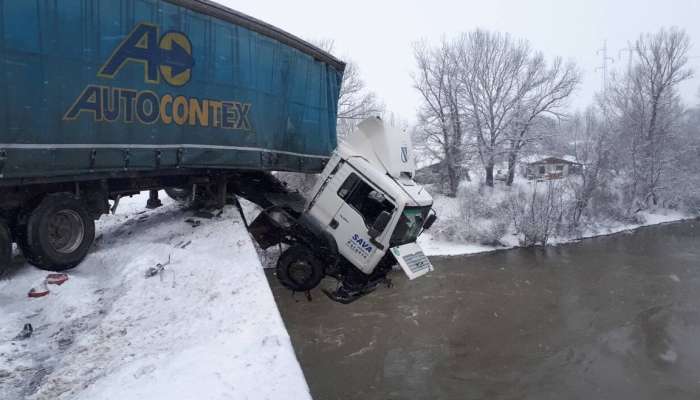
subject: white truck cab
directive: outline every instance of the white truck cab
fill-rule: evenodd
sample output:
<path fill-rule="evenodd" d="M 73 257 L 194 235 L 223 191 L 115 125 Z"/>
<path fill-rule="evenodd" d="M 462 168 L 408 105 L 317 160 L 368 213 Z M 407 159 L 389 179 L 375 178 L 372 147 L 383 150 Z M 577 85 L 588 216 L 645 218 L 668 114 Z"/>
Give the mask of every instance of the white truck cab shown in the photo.
<path fill-rule="evenodd" d="M 432 266 L 416 243 L 418 235 L 435 221 L 435 215 L 431 212 L 433 201 L 429 193 L 413 180 L 415 169 L 410 134 L 387 126 L 378 118 L 371 118 L 360 123 L 355 131 L 341 141 L 310 194 L 303 210 L 297 219 L 309 234 L 299 236 L 278 262 L 277 271 L 282 283 L 294 290 L 309 290 L 311 285 L 316 286 L 324 275 L 335 276 L 343 284 L 335 293 L 326 293 L 335 300 L 346 303 L 352 301 L 375 288 L 384 278 L 396 260 L 411 280 L 432 270 Z M 277 229 L 296 225 L 292 217 L 277 208 L 268 217 L 277 223 Z M 312 240 L 302 240 L 304 236 L 312 236 Z M 300 250 L 298 246 L 305 246 L 307 250 Z M 313 269 L 323 269 L 321 274 Z"/>
<path fill-rule="evenodd" d="M 308 214 L 319 222 L 336 241 L 340 254 L 365 274 L 370 274 L 389 249 L 397 246 L 412 245 L 413 253 L 420 250 L 415 243 L 430 213 L 433 200 L 427 191 L 412 180 L 415 170 L 410 135 L 397 129 L 385 126 L 379 118 L 371 118 L 362 122 L 356 131 L 340 142 L 336 152 L 329 162 L 312 193 L 316 193 L 307 206 Z M 390 215 L 387 222 L 377 221 L 382 213 Z M 372 230 L 376 222 L 380 222 L 378 228 L 385 224 L 384 229 Z M 426 258 L 423 273 L 431 268 Z"/>

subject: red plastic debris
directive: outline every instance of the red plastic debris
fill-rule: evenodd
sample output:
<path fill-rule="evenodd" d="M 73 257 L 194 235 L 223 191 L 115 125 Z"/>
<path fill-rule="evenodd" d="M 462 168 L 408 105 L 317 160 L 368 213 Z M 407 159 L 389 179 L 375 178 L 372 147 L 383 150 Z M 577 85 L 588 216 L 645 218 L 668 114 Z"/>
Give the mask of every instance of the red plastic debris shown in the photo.
<path fill-rule="evenodd" d="M 49 294 L 49 290 L 45 287 L 43 287 L 38 289 L 34 288 L 31 288 L 28 294 L 28 297 L 32 298 L 36 298 L 43 297 Z"/>
<path fill-rule="evenodd" d="M 46 283 L 49 284 L 61 285 L 66 282 L 69 278 L 67 274 L 61 273 L 57 273 L 59 274 L 48 274 L 48 275 L 46 279 Z"/>

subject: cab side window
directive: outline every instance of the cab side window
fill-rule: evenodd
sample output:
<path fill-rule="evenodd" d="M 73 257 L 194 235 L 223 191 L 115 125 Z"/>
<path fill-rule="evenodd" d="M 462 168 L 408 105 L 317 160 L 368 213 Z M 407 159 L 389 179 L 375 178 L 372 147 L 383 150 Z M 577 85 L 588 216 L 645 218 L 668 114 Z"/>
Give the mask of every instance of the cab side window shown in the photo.
<path fill-rule="evenodd" d="M 388 201 L 382 193 L 374 189 L 360 178 L 360 177 L 353 173 L 345 181 L 338 191 L 338 196 L 345 200 L 345 202 L 351 206 L 362 216 L 367 227 L 371 226 L 382 211 L 386 211 L 392 213 L 395 207 L 390 201 Z"/>

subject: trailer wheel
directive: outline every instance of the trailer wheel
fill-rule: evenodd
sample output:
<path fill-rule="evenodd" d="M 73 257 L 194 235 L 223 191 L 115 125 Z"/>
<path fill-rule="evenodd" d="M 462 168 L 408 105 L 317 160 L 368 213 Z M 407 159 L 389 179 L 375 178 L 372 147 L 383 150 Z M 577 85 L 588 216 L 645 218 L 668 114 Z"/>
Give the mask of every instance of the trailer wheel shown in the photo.
<path fill-rule="evenodd" d="M 192 192 L 191 188 L 181 187 L 168 187 L 164 189 L 167 195 L 174 200 L 180 203 L 185 203 L 189 202 L 192 198 Z"/>
<path fill-rule="evenodd" d="M 42 269 L 54 271 L 62 271 L 75 267 L 85 258 L 94 239 L 95 233 L 94 221 L 84 202 L 67 193 L 48 194 L 41 202 L 29 215 L 25 226 L 21 227 L 22 232 L 20 244 L 26 259 L 32 264 Z"/>
<path fill-rule="evenodd" d="M 290 248 L 283 252 L 277 262 L 276 273 L 279 280 L 284 286 L 294 291 L 307 291 L 312 289 L 318 285 L 324 276 L 324 268 L 322 262 L 315 257 L 311 250 L 304 246 L 297 245 Z"/>
<path fill-rule="evenodd" d="M 8 226 L 4 221 L 0 220 L 0 274 L 11 264 L 12 256 L 12 238 L 10 230 Z"/>

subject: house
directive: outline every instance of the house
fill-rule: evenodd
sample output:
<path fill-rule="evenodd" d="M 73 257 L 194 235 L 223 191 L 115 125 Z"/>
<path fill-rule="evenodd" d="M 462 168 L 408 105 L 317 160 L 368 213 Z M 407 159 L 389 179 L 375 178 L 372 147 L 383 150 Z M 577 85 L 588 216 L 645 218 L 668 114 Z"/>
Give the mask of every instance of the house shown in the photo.
<path fill-rule="evenodd" d="M 583 167 L 581 163 L 577 162 L 576 158 L 572 156 L 564 156 L 560 157 L 548 156 L 534 155 L 521 160 L 521 172 L 524 177 L 531 180 L 548 180 L 559 179 L 574 174 L 580 174 Z"/>

